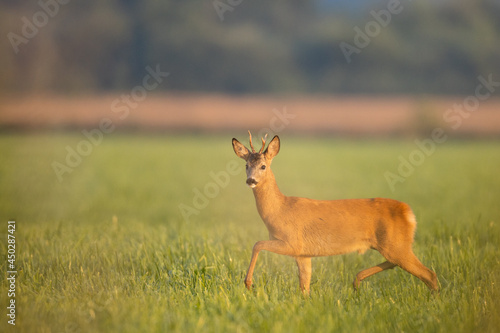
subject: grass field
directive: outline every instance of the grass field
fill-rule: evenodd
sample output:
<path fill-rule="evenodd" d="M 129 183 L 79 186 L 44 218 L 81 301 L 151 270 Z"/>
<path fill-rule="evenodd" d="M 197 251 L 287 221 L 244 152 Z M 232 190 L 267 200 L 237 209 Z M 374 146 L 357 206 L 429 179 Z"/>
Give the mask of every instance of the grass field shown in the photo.
<path fill-rule="evenodd" d="M 436 271 L 442 290 L 434 296 L 421 281 L 400 269 L 385 272 L 365 280 L 358 292 L 353 291 L 351 284 L 356 272 L 383 261 L 377 252 L 313 259 L 313 275 L 310 298 L 306 298 L 299 292 L 297 272 L 294 259 L 264 252 L 260 255 L 254 278 L 255 289 L 247 292 L 243 283 L 253 244 L 267 238 L 267 231 L 257 213 L 252 192 L 244 184 L 243 162 L 236 157 L 227 136 L 158 136 L 113 134 L 108 136 L 59 181 L 52 167 L 53 162 L 65 163 L 68 146 L 75 149 L 84 137 L 80 134 L 4 134 L 0 135 L 0 181 L 1 271 L 7 272 L 7 220 L 16 220 L 16 327 L 7 324 L 8 284 L 5 277 L 1 282 L 1 332 L 307 332 L 498 332 L 500 328 L 500 162 L 499 143 L 491 141 L 450 141 L 440 145 L 411 176 L 391 190 L 384 176 L 385 171 L 396 172 L 399 163 L 398 155 L 406 156 L 416 148 L 412 142 L 382 141 L 349 141 L 281 136 L 282 147 L 272 166 L 278 183 L 284 194 L 323 199 L 367 197 L 390 197 L 410 203 L 419 221 L 413 250 L 425 265 Z M 187 220 L 181 213 L 180 206 L 193 208 Z M 247 142 L 246 133 L 239 133 L 242 142 Z M 207 190 L 210 197 L 199 198 Z"/>

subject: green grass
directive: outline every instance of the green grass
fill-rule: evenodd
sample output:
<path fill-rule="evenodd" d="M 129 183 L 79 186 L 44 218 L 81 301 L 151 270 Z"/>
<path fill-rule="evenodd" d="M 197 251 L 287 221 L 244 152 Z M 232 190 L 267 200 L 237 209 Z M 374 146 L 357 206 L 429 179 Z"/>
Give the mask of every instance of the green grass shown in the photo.
<path fill-rule="evenodd" d="M 229 137 L 181 136 L 109 135 L 60 183 L 51 167 L 53 161 L 64 162 L 66 145 L 75 148 L 83 136 L 79 134 L 2 134 L 0 138 L 0 181 L 1 271 L 7 271 L 7 220 L 16 219 L 16 264 L 19 271 L 16 288 L 16 327 L 6 324 L 7 281 L 2 277 L 0 293 L 1 309 L 0 332 L 250 332 L 254 331 L 293 332 L 315 331 L 349 332 L 497 332 L 500 328 L 499 310 L 500 256 L 500 158 L 498 142 L 448 142 L 439 146 L 409 178 L 392 192 L 384 176 L 385 171 L 397 172 L 398 155 L 407 156 L 415 147 L 412 143 L 385 141 L 374 142 L 282 137 L 282 150 L 272 165 L 278 184 L 285 194 L 324 199 L 367 197 L 392 197 L 409 203 L 417 214 L 418 226 L 414 250 L 423 263 L 437 272 L 442 291 L 434 296 L 421 281 L 400 269 L 383 272 L 364 281 L 359 291 L 354 293 L 351 283 L 356 273 L 383 260 L 377 252 L 313 259 L 313 275 L 310 298 L 303 297 L 298 288 L 297 270 L 293 259 L 265 252 L 260 255 L 254 277 L 255 289 L 247 292 L 243 283 L 253 244 L 268 237 L 267 230 L 257 214 L 252 193 L 244 184 L 243 162 L 233 154 Z M 229 183 L 208 200 L 208 206 L 184 220 L 178 205 L 193 206 L 194 190 L 213 182 L 209 172 L 218 173 L 226 169 L 231 161 L 237 161 L 239 174 L 229 177 Z M 247 141 L 243 132 L 240 139 Z"/>

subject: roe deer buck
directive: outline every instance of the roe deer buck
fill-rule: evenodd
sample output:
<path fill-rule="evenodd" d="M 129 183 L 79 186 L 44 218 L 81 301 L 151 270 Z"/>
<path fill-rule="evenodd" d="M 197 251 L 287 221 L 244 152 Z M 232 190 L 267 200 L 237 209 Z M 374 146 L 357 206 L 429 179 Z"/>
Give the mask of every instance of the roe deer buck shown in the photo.
<path fill-rule="evenodd" d="M 275 253 L 295 257 L 299 272 L 300 288 L 304 293 L 309 294 L 311 275 L 311 257 L 336 255 L 356 251 L 363 253 L 370 248 L 378 251 L 388 260 L 378 265 L 364 270 L 357 274 L 353 284 L 356 290 L 362 280 L 377 273 L 398 266 L 422 280 L 432 290 L 438 290 L 438 281 L 435 273 L 423 265 L 412 251 L 412 246 L 416 224 L 415 216 L 408 204 L 390 199 L 376 198 L 372 199 L 318 200 L 296 197 L 289 197 L 282 194 L 277 186 L 274 175 L 270 167 L 273 159 L 280 151 L 280 139 L 275 135 L 264 152 L 265 138 L 262 139 L 262 147 L 259 152 L 255 152 L 249 130 L 251 152 L 235 138 L 232 139 L 233 148 L 237 156 L 246 161 L 247 185 L 253 189 L 258 211 L 269 232 L 270 240 L 259 241 L 254 245 L 250 264 L 245 280 L 246 288 L 251 289 L 253 273 L 259 252 L 265 250 Z"/>

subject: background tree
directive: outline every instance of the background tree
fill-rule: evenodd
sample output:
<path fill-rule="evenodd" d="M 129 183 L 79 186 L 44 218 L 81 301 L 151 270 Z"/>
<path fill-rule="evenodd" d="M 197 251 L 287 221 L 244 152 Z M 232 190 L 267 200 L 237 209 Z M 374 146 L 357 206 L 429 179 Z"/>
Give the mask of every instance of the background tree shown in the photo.
<path fill-rule="evenodd" d="M 44 8 L 41 4 L 58 4 L 56 0 L 24 3 L 10 0 L 0 0 L 0 27 L 3 35 L 0 51 L 0 89 L 4 92 L 32 92 L 87 93 L 129 89 L 140 82 L 145 72 L 145 67 L 159 64 L 162 69 L 171 73 L 171 79 L 161 89 L 184 91 L 213 91 L 231 93 L 373 93 L 396 94 L 404 93 L 469 94 L 478 75 L 500 75 L 500 4 L 492 0 L 482 0 L 462 2 L 451 1 L 401 2 L 402 12 L 392 17 L 390 23 L 371 39 L 370 44 L 352 57 L 349 64 L 339 46 L 342 42 L 353 43 L 355 26 L 364 29 L 367 23 L 375 19 L 369 11 L 387 9 L 388 1 L 289 1 L 283 2 L 262 0 L 233 2 L 222 0 L 204 1 L 186 0 L 180 1 L 124 0 L 72 2 L 59 6 L 58 11 L 27 43 L 19 44 L 17 53 L 7 35 L 12 32 L 22 37 L 23 25 Z M 222 4 L 226 9 L 222 14 L 216 8 Z"/>

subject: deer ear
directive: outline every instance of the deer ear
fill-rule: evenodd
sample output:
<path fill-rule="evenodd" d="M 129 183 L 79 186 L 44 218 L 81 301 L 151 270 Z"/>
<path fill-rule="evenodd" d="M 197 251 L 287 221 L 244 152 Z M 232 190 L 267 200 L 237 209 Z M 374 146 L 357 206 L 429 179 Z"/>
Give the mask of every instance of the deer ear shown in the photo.
<path fill-rule="evenodd" d="M 237 156 L 245 160 L 245 162 L 248 158 L 249 154 L 250 154 L 248 149 L 236 139 L 234 137 L 232 140 L 233 149 Z"/>
<path fill-rule="evenodd" d="M 280 140 L 278 136 L 276 135 L 275 135 L 269 144 L 267 148 L 264 153 L 266 159 L 273 159 L 278 153 L 280 149 Z"/>

